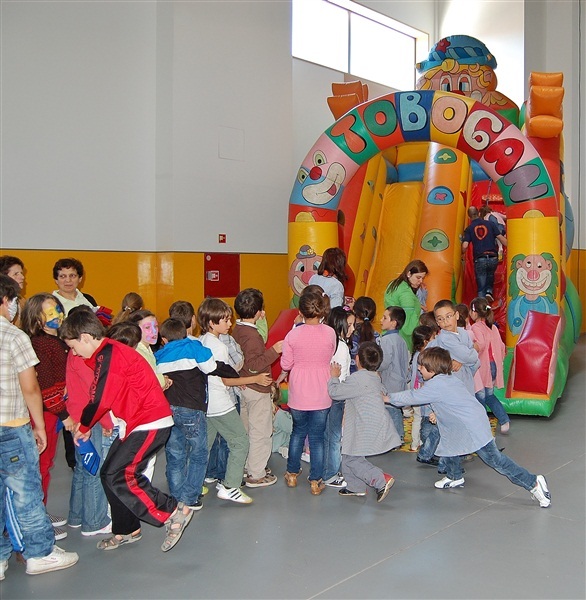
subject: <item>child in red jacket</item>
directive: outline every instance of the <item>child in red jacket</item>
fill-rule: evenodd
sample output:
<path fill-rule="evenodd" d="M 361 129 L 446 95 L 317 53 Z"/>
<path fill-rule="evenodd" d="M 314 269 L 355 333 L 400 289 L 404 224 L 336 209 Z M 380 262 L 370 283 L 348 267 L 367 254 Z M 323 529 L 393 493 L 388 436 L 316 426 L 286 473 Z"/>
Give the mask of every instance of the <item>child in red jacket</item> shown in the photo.
<path fill-rule="evenodd" d="M 141 539 L 140 520 L 160 528 L 165 523 L 167 535 L 160 549 L 166 552 L 178 542 L 193 513 L 187 506 L 154 487 L 143 473 L 150 457 L 165 445 L 173 425 L 171 411 L 154 372 L 148 363 L 132 348 L 104 336 L 103 326 L 95 315 L 83 310 L 71 314 L 65 321 L 59 334 L 73 352 L 83 357 L 94 373 L 89 402 L 83 411 L 74 438 L 76 442 L 89 439 L 91 428 L 110 410 L 118 420 L 120 431 L 119 438 L 115 440 L 102 467 L 100 476 L 112 513 L 112 536 L 98 542 L 97 547 L 102 550 L 113 550 L 124 544 L 133 543 Z"/>

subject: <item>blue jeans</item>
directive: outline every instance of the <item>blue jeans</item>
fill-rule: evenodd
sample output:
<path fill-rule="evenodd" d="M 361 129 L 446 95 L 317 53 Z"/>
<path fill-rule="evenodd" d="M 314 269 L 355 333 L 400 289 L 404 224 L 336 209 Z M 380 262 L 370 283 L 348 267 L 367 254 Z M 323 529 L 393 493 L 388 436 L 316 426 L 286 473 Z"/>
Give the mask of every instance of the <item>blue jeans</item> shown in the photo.
<path fill-rule="evenodd" d="M 298 473 L 301 468 L 300 462 L 304 441 L 307 435 L 309 440 L 310 454 L 310 469 L 309 480 L 316 481 L 323 478 L 324 464 L 324 437 L 327 419 L 330 408 L 311 411 L 307 411 L 290 408 L 293 424 L 289 447 L 289 452 L 287 464 L 287 471 L 291 473 Z"/>
<path fill-rule="evenodd" d="M 420 435 L 421 441 L 421 445 L 418 452 L 418 457 L 422 460 L 431 460 L 435 454 L 440 438 L 440 434 L 437 425 L 431 423 L 428 416 L 422 416 Z"/>
<path fill-rule="evenodd" d="M 174 423 L 169 438 L 165 447 L 167 463 L 166 470 L 170 493 L 179 501 L 191 506 L 195 504 L 201 494 L 208 461 L 207 434 L 206 414 L 202 411 L 183 407 L 171 406 Z"/>
<path fill-rule="evenodd" d="M 396 407 L 389 404 L 385 404 L 385 407 L 389 413 L 392 419 L 394 425 L 399 435 L 402 443 L 404 440 L 404 429 L 403 414 L 401 408 Z"/>
<path fill-rule="evenodd" d="M 324 472 L 323 479 L 327 480 L 335 476 L 340 472 L 342 459 L 341 450 L 342 428 L 342 423 L 344 412 L 344 401 L 333 401 L 327 418 L 326 427 L 324 438 Z"/>
<path fill-rule="evenodd" d="M 511 421 L 503 406 L 496 396 L 494 394 L 494 388 L 485 388 L 482 390 L 475 393 L 477 400 L 486 408 L 487 406 L 497 419 L 499 424 L 502 425 Z"/>
<path fill-rule="evenodd" d="M 110 436 L 102 438 L 102 459 L 105 460 L 112 445 L 114 441 L 118 438 L 119 434 L 119 427 L 115 425 Z"/>
<path fill-rule="evenodd" d="M 506 455 L 499 451 L 493 439 L 483 447 L 475 451 L 481 460 L 502 475 L 506 476 L 511 482 L 527 490 L 533 489 L 536 484 L 536 475 L 530 473 Z M 447 476 L 452 480 L 462 478 L 463 474 L 460 457 L 444 457 Z"/>
<path fill-rule="evenodd" d="M 224 480 L 226 471 L 229 453 L 228 443 L 218 433 L 209 452 L 206 476 L 208 478 L 214 478 L 220 481 Z"/>
<path fill-rule="evenodd" d="M 485 297 L 487 293 L 492 295 L 494 286 L 494 277 L 498 264 L 498 256 L 481 256 L 475 259 L 474 264 L 474 268 L 479 297 Z"/>
<path fill-rule="evenodd" d="M 107 512 L 108 505 L 105 493 L 100 478 L 100 469 L 94 477 L 83 466 L 83 460 L 76 445 L 75 452 L 76 464 L 74 468 L 71 488 L 68 523 L 73 526 L 81 525 L 82 532 L 91 532 L 100 530 L 110 522 Z M 98 423 L 91 429 L 91 440 L 98 454 L 102 457 L 103 445 L 102 426 Z M 100 466 L 104 463 L 102 458 Z"/>
<path fill-rule="evenodd" d="M 0 530 L 4 531 L 6 516 L 5 496 L 7 487 L 13 491 L 12 501 L 15 513 L 22 535 L 24 548 L 23 555 L 25 559 L 46 557 L 51 553 L 55 541 L 53 528 L 43 503 L 43 495 L 39 465 L 39 455 L 30 424 L 26 424 L 19 427 L 10 427 L 0 426 Z M 0 534 L 0 561 L 8 560 L 12 551 L 12 546 L 9 538 Z"/>

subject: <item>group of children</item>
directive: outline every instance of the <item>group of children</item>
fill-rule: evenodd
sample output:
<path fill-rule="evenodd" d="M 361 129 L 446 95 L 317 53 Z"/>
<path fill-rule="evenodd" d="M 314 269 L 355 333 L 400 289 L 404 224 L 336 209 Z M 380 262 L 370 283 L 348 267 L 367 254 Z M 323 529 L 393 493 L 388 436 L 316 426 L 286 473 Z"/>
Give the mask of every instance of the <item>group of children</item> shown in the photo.
<path fill-rule="evenodd" d="M 366 458 L 400 447 L 404 438 L 404 409 L 413 410 L 413 448 L 420 463 L 435 465 L 443 476 L 434 486 L 443 489 L 464 485 L 461 457 L 473 453 L 514 483 L 528 489 L 544 508 L 551 502 L 544 476 L 531 474 L 497 450 L 486 412 L 487 406 L 499 420 L 501 433 L 508 433 L 509 419 L 493 390 L 503 385 L 502 363 L 505 350 L 486 298 L 473 299 L 467 321 L 459 324 L 460 313 L 450 300 L 442 300 L 424 315 L 412 333 L 413 356 L 400 333 L 407 317 L 399 306 L 386 306 L 381 321 L 382 336 L 375 330 L 376 304 L 370 297 L 360 297 L 351 305 L 340 306 L 339 287 L 328 282 L 344 271 L 345 256 L 324 252 L 323 270 L 299 297 L 299 318 L 284 339 L 266 348 L 263 293 L 253 287 L 240 291 L 233 305 L 239 318 L 232 329 L 232 308 L 220 299 L 206 298 L 197 310 L 187 301 L 174 302 L 159 330 L 155 315 L 142 307 L 141 296 L 129 294 L 107 332 L 89 306 L 72 307 L 64 321 L 64 307 L 54 295 L 39 293 L 25 302 L 21 325 L 31 339 L 40 362 L 36 369 L 43 396 L 48 443 L 39 465 L 46 503 L 59 423 L 73 432 L 76 444 L 92 440 L 103 461 L 97 478 L 76 467 L 72 485 L 69 526 L 80 527 L 83 535 L 108 535 L 97 543 L 99 549 L 108 551 L 141 540 L 141 521 L 167 529 L 161 548 L 165 553 L 178 542 L 211 483 L 217 482 L 217 497 L 245 505 L 254 501 L 242 488 L 267 487 L 278 481 L 267 466 L 272 449 L 273 414 L 271 365 L 281 356 L 282 378 L 288 377 L 288 409 L 292 422 L 284 479 L 287 487 L 296 487 L 302 470 L 300 459 L 307 443 L 310 451 L 309 485 L 312 495 L 320 495 L 326 486 L 338 488 L 340 496 L 365 496 L 371 486 L 380 502 L 386 498 L 395 480 Z M 165 448 L 168 495 L 151 484 L 157 451 Z M 219 440 L 228 446 L 220 480 L 209 471 L 208 457 Z M 334 307 L 326 289 L 336 290 Z M 202 337 L 193 336 L 197 325 Z"/>

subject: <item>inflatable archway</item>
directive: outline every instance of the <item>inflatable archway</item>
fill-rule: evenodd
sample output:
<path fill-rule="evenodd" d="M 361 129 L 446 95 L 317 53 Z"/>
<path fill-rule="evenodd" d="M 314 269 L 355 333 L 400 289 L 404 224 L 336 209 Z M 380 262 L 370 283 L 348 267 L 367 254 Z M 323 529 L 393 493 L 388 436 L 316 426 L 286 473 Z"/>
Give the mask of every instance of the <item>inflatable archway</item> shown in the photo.
<path fill-rule="evenodd" d="M 289 282 L 294 301 L 326 248 L 335 245 L 351 251 L 355 245 L 370 246 L 353 272 L 350 283 L 356 296 L 368 291 L 376 299 L 370 270 L 373 263 L 393 259 L 385 255 L 383 239 L 379 232 L 383 199 L 381 190 L 391 175 L 384 155 L 393 152 L 403 153 L 423 142 L 429 147 L 422 193 L 423 211 L 415 238 L 406 237 L 405 244 L 412 244 L 412 258 L 421 258 L 429 264 L 429 256 L 441 257 L 430 275 L 429 290 L 436 289 L 439 296 L 456 299 L 460 274 L 459 235 L 463 228 L 472 172 L 460 166 L 462 154 L 475 161 L 499 188 L 506 206 L 509 247 L 506 342 L 510 350 L 507 366 L 509 385 L 504 404 L 509 412 L 549 415 L 566 382 L 568 358 L 576 338 L 576 323 L 567 323 L 566 314 L 575 312 L 575 301 L 568 302 L 566 291 L 563 222 L 559 181 L 553 182 L 543 157 L 519 128 L 490 107 L 471 98 L 445 91 L 396 92 L 362 103 L 341 117 L 321 135 L 302 163 L 291 195 L 289 211 Z M 404 237 L 410 210 L 396 211 L 394 227 L 384 229 L 386 236 Z M 363 186 L 354 196 L 368 199 L 339 210 L 351 186 Z M 512 347 L 521 348 L 520 369 L 511 369 Z M 347 218 L 359 224 L 348 239 Z M 526 320 L 536 312 L 542 316 L 526 327 Z"/>

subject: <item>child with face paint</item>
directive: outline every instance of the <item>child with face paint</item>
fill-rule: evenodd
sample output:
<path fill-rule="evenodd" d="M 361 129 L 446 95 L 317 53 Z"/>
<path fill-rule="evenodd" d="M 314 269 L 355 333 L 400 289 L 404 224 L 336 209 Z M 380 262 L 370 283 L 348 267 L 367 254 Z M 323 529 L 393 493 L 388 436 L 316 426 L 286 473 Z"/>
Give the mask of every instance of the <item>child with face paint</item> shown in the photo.
<path fill-rule="evenodd" d="M 58 330 L 64 318 L 64 311 L 60 302 L 52 294 L 42 293 L 33 296 L 25 302 L 22 313 L 22 329 L 30 337 L 33 348 L 40 362 L 36 366 L 37 377 L 42 394 L 47 441 L 47 448 L 40 456 L 40 468 L 45 505 L 47 502 L 48 490 L 50 482 L 50 471 L 53 466 L 58 440 L 58 423 L 60 419 L 67 430 L 72 431 L 76 424 L 67 411 L 65 399 L 66 391 L 65 381 L 68 348 L 58 336 Z M 65 530 L 57 530 L 56 534 L 60 540 L 67 535 Z M 57 519 L 62 524 L 66 523 L 66 519 Z"/>
<path fill-rule="evenodd" d="M 152 368 L 163 390 L 167 390 L 172 384 L 172 380 L 166 376 L 156 372 L 156 360 L 151 346 L 157 344 L 159 336 L 159 329 L 158 322 L 154 313 L 145 309 L 135 311 L 127 321 L 137 324 L 140 327 L 142 335 L 141 340 L 135 350 L 142 355 Z M 150 480 L 152 480 L 157 455 L 153 455 L 146 468 L 143 474 Z"/>

